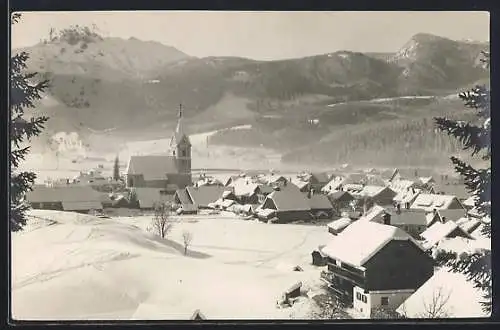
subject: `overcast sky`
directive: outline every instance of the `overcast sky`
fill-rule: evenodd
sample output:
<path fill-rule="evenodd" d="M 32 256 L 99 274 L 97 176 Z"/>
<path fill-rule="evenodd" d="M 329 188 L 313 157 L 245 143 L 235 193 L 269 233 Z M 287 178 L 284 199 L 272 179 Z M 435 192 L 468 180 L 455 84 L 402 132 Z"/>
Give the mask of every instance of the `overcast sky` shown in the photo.
<path fill-rule="evenodd" d="M 489 41 L 489 14 L 485 12 L 251 12 L 159 11 L 153 12 L 138 11 L 134 12 L 24 12 L 22 21 L 14 26 L 12 32 L 12 47 L 17 48 L 36 44 L 43 38 L 47 38 L 51 27 L 57 30 L 65 28 L 71 25 L 90 26 L 94 24 L 107 36 L 128 38 L 132 36 L 142 40 L 152 40 L 173 46 L 192 56 L 238 56 L 265 60 L 300 57 L 343 50 L 366 52 L 390 52 L 398 50 L 412 35 L 422 32 L 446 37 L 457 40 L 470 39 L 481 41 Z"/>

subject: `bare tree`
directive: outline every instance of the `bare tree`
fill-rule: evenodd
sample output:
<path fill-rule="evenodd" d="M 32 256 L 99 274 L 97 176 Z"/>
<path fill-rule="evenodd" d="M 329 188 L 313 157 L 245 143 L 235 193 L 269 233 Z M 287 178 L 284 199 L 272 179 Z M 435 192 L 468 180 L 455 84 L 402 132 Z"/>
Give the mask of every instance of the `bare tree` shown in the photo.
<path fill-rule="evenodd" d="M 416 316 L 419 318 L 429 318 L 429 319 L 449 317 L 450 313 L 446 306 L 448 301 L 449 301 L 451 292 L 446 293 L 441 287 L 434 291 L 430 302 L 423 301 L 423 306 L 424 310 Z"/>
<path fill-rule="evenodd" d="M 314 299 L 319 308 L 319 311 L 313 313 L 313 319 L 347 319 L 351 317 L 346 313 L 345 308 L 345 304 L 341 302 L 338 298 L 333 296 L 329 294 L 324 294 L 314 297 Z"/>
<path fill-rule="evenodd" d="M 163 203 L 159 203 L 154 205 L 154 215 L 150 225 L 150 227 L 148 227 L 148 231 L 152 232 L 164 239 L 172 229 L 175 222 L 171 216 L 171 211 L 172 209 L 170 204 Z"/>
<path fill-rule="evenodd" d="M 192 241 L 193 237 L 192 233 L 188 231 L 184 231 L 183 234 L 184 253 L 186 255 L 187 255 L 187 251 Z"/>

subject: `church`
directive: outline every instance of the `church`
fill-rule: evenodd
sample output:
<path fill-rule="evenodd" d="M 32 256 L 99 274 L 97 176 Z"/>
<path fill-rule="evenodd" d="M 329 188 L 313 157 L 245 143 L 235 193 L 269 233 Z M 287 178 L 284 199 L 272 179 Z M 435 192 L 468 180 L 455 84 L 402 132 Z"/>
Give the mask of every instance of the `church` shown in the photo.
<path fill-rule="evenodd" d="M 185 134 L 182 121 L 182 106 L 180 106 L 177 126 L 171 138 L 170 142 L 168 155 L 159 155 L 131 156 L 127 168 L 126 174 L 127 178 L 127 188 L 155 188 L 164 189 L 167 194 L 174 194 L 177 189 L 181 189 L 192 184 L 191 165 L 191 144 L 188 136 Z"/>

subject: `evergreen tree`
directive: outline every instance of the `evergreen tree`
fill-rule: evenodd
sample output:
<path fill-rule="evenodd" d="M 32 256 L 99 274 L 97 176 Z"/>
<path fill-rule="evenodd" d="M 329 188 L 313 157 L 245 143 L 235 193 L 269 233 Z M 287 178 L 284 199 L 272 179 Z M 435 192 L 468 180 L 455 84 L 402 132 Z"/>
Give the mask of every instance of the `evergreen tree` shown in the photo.
<path fill-rule="evenodd" d="M 474 196 L 476 209 L 488 220 L 484 222 L 482 234 L 491 239 L 491 226 L 489 222 L 491 218 L 491 151 L 490 96 L 490 88 L 484 86 L 477 86 L 469 91 L 459 94 L 460 98 L 464 101 L 466 107 L 476 110 L 477 116 L 477 123 L 469 123 L 462 121 L 456 121 L 445 118 L 435 118 L 435 122 L 440 130 L 455 138 L 462 143 L 463 149 L 471 151 L 472 156 L 480 156 L 484 161 L 488 161 L 488 167 L 480 169 L 476 169 L 456 157 L 450 157 L 455 169 L 463 178 L 468 191 Z M 484 301 L 481 302 L 485 312 L 491 313 L 492 303 L 491 260 L 491 249 L 458 257 L 451 253 L 440 263 L 451 267 L 453 271 L 465 274 L 469 280 L 473 282 L 475 287 L 481 289 L 484 293 Z M 489 52 L 483 52 L 485 65 L 489 68 L 490 58 Z"/>
<path fill-rule="evenodd" d="M 113 170 L 113 180 L 116 181 L 120 180 L 119 162 L 119 159 L 118 154 L 115 159 Z"/>
<path fill-rule="evenodd" d="M 26 211 L 30 208 L 24 199 L 25 194 L 32 189 L 36 176 L 34 172 L 18 170 L 20 163 L 24 160 L 30 149 L 29 144 L 30 140 L 40 134 L 48 117 L 42 116 L 29 116 L 29 120 L 25 111 L 29 109 L 34 110 L 36 101 L 42 99 L 42 93 L 48 86 L 48 81 L 43 81 L 35 82 L 37 73 L 25 73 L 26 66 L 26 62 L 30 56 L 25 52 L 21 52 L 11 57 L 10 80 L 11 87 L 10 96 L 10 114 L 11 118 L 10 127 L 10 159 L 9 159 L 11 170 L 10 180 L 11 184 L 10 189 L 10 225 L 11 231 L 20 231 L 26 223 Z M 12 14 L 12 24 L 17 23 L 21 18 L 20 14 Z"/>

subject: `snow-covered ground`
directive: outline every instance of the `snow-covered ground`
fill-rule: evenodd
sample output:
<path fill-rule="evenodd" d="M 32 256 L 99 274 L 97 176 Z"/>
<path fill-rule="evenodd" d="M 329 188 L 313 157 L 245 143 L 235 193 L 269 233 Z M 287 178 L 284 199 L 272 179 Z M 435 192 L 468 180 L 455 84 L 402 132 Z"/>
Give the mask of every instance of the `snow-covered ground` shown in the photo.
<path fill-rule="evenodd" d="M 188 319 L 197 308 L 209 319 L 275 319 L 306 318 L 312 305 L 310 298 L 302 297 L 292 308 L 276 309 L 276 300 L 285 290 L 298 281 L 302 281 L 304 288 L 318 290 L 320 269 L 311 265 L 311 251 L 331 238 L 324 226 L 315 226 L 266 224 L 227 217 L 201 216 L 181 217 L 166 241 L 144 231 L 152 217 L 127 217 L 111 219 L 102 219 L 67 212 L 32 210 L 31 214 L 38 217 L 25 232 L 12 234 L 12 310 L 14 319 L 26 320 L 99 319 Z M 193 241 L 187 256 L 183 255 L 182 234 L 185 230 L 193 233 Z M 299 273 L 291 269 L 298 264 L 304 271 Z"/>

